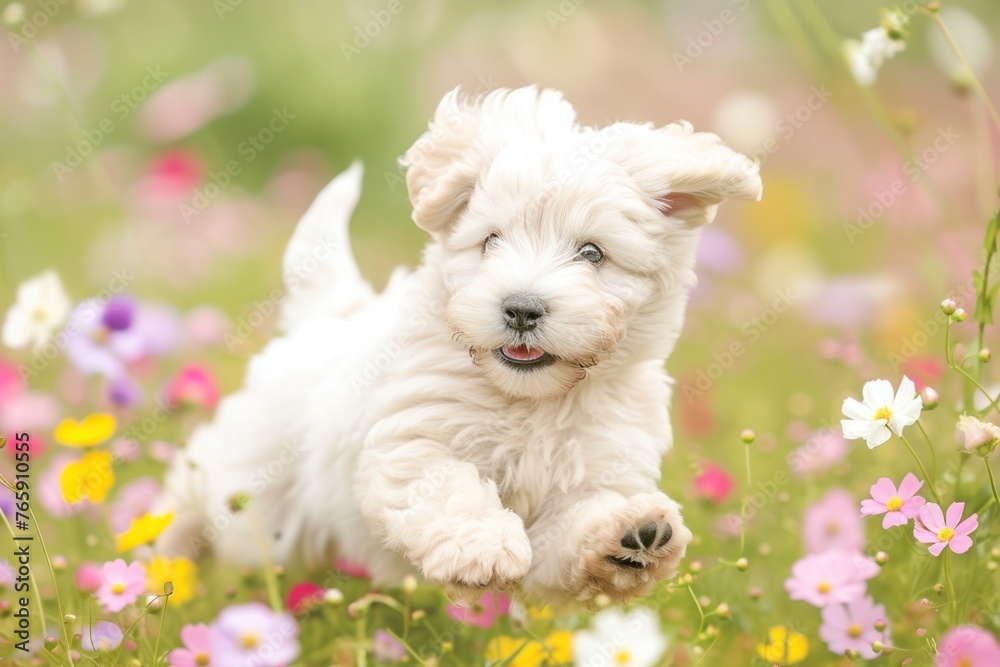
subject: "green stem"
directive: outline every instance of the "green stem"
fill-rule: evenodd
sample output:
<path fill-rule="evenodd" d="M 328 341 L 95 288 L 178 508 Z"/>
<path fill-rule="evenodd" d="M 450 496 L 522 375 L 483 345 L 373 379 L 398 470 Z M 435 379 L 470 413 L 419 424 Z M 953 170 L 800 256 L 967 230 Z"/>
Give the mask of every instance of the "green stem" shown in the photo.
<path fill-rule="evenodd" d="M 689 586 L 688 589 L 691 596 L 695 604 L 698 611 L 700 617 L 700 621 L 698 630 L 697 635 L 701 635 L 704 629 L 705 615 L 701 605 L 697 598 L 697 597 L 693 590 L 693 587 Z"/>
<path fill-rule="evenodd" d="M 1000 412 L 1000 406 L 997 402 L 979 382 L 963 369 L 953 364 L 951 367 L 962 375 L 977 389 L 989 400 L 993 408 L 999 412 Z"/>
<path fill-rule="evenodd" d="M 984 457 L 984 463 L 986 467 L 990 481 L 994 501 L 1000 506 L 1000 491 L 998 491 L 997 481 L 995 477 L 988 457 Z"/>
<path fill-rule="evenodd" d="M 898 437 L 904 444 L 916 461 L 920 469 L 928 483 L 928 487 L 931 491 L 935 499 L 939 505 L 944 505 L 935 487 L 934 480 L 928 473 L 922 461 L 908 441 L 904 436 L 900 435 Z"/>
<path fill-rule="evenodd" d="M 159 666 L 160 662 L 159 653 L 158 649 L 163 630 L 163 626 L 171 594 L 167 594 L 164 599 L 163 608 L 161 612 L 158 632 L 154 646 L 154 664 Z"/>
<path fill-rule="evenodd" d="M 916 423 L 924 438 L 928 445 L 932 458 L 932 469 L 936 479 L 937 467 L 937 461 L 936 452 L 933 444 L 922 424 L 919 419 Z"/>
<path fill-rule="evenodd" d="M 355 650 L 355 661 L 356 667 L 366 667 L 367 663 L 367 634 L 366 625 L 367 611 L 363 611 L 362 613 L 358 614 L 358 618 L 356 624 L 356 632 L 355 636 L 357 644 Z"/>
<path fill-rule="evenodd" d="M 254 513 L 249 518 L 261 555 L 261 559 L 264 570 L 264 576 L 270 605 L 275 613 L 282 613 L 282 608 L 281 598 L 273 561 L 270 554 L 265 537 Z M 248 511 L 253 512 L 251 507 Z"/>
<path fill-rule="evenodd" d="M 956 606 L 956 600 L 955 593 L 950 571 L 950 556 L 947 547 L 943 556 L 943 566 L 946 583 L 949 599 L 948 603 L 952 608 L 952 620 L 953 622 L 957 619 L 954 618 Z"/>
<path fill-rule="evenodd" d="M 972 80 L 973 86 L 985 105 L 990 116 L 997 129 L 1000 130 L 1000 114 L 987 93 L 982 83 L 969 62 L 961 50 L 944 21 L 939 12 L 931 12 L 932 18 L 940 29 L 949 45 L 963 66 L 964 66 Z"/>

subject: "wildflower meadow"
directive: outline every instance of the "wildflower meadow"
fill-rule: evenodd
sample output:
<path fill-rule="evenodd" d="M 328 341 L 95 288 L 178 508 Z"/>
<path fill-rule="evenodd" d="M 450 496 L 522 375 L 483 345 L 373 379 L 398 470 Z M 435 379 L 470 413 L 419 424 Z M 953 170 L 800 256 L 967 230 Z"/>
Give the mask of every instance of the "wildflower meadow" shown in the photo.
<path fill-rule="evenodd" d="M 835 666 L 1000 667 L 1000 453 L 1000 339 L 996 323 L 1000 276 L 1000 71 L 997 60 L 1000 9 L 993 0 L 879 2 L 808 0 L 437 2 L 363 0 L 274 3 L 116 0 L 3 1 L 0 92 L 0 665 L 231 667 L 416 665 L 542 667 Z M 695 538 L 676 578 L 622 607 L 603 599 L 568 608 L 522 602 L 515 591 L 486 591 L 473 605 L 456 605 L 439 587 L 411 576 L 387 588 L 372 585 L 366 563 L 335 559 L 318 570 L 274 562 L 263 536 L 246 544 L 261 566 L 238 566 L 212 557 L 211 543 L 239 513 L 255 513 L 251 490 L 279 479 L 300 453 L 294 441 L 259 468 L 203 533 L 201 559 L 160 556 L 151 545 L 175 518 L 156 507 L 167 465 L 226 393 L 240 386 L 248 359 L 275 334 L 282 300 L 281 256 L 296 221 L 325 183 L 357 159 L 365 164 L 365 190 L 351 229 L 355 253 L 374 286 L 383 286 L 394 266 L 416 264 L 426 236 L 412 224 L 399 157 L 425 127 L 437 98 L 458 84 L 473 93 L 534 83 L 563 89 L 588 124 L 629 117 L 663 123 L 685 118 L 762 164 L 763 201 L 726 203 L 700 237 L 698 282 L 669 372 L 676 379 L 670 411 L 675 443 L 662 465 L 662 489 L 679 502 Z M 375 375 L 394 355 L 388 348 L 365 367 Z"/>

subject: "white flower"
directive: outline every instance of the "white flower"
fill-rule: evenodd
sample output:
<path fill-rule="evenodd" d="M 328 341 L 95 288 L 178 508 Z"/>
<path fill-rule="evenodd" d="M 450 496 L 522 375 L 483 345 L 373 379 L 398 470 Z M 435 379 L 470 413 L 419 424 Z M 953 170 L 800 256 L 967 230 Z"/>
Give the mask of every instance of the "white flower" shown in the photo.
<path fill-rule="evenodd" d="M 58 275 L 55 271 L 49 270 L 24 282 L 18 287 L 15 302 L 7 311 L 2 330 L 2 342 L 8 347 L 16 349 L 23 348 L 30 344 L 37 349 L 46 343 L 57 329 L 67 318 L 71 304 Z"/>
<path fill-rule="evenodd" d="M 847 40 L 844 45 L 844 49 L 850 71 L 860 85 L 869 86 L 874 83 L 879 70 L 886 60 L 892 59 L 895 55 L 905 49 L 905 42 L 901 39 L 892 37 L 884 26 L 865 31 L 861 40 Z"/>
<path fill-rule="evenodd" d="M 957 426 L 962 435 L 962 443 L 967 452 L 989 456 L 1000 442 L 1000 427 L 990 422 L 984 422 L 974 417 L 963 415 L 959 419 Z"/>
<path fill-rule="evenodd" d="M 609 608 L 594 615 L 590 631 L 580 631 L 574 636 L 573 647 L 574 665 L 581 667 L 597 664 L 613 665 L 617 667 L 652 667 L 657 664 L 667 648 L 666 640 L 660 631 L 658 617 L 647 608 L 638 608 L 627 614 L 616 608 Z"/>
<path fill-rule="evenodd" d="M 921 399 L 916 394 L 914 383 L 904 375 L 894 396 L 892 386 L 888 381 L 879 379 L 865 383 L 863 390 L 863 402 L 859 402 L 852 398 L 845 399 L 842 408 L 843 415 L 849 418 L 841 421 L 845 438 L 851 439 L 865 438 L 868 447 L 872 449 L 888 440 L 892 434 L 901 435 L 903 427 L 913 424 L 919 417 L 922 407 Z"/>

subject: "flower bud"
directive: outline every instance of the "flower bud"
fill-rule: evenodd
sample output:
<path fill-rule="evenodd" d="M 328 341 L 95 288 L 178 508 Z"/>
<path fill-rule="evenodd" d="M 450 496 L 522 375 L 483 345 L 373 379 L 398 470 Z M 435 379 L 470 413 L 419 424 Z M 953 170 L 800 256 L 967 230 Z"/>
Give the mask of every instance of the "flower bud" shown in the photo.
<path fill-rule="evenodd" d="M 739 571 L 744 572 L 749 568 L 749 562 L 747 558 L 742 557 L 736 561 L 736 566 Z"/>
<path fill-rule="evenodd" d="M 941 302 L 940 307 L 942 311 L 945 315 L 950 316 L 955 312 L 957 308 L 957 304 L 954 299 L 949 297 L 945 299 Z"/>
<path fill-rule="evenodd" d="M 978 358 L 984 363 L 989 362 L 991 358 L 991 354 L 989 348 L 982 348 L 978 354 Z"/>
<path fill-rule="evenodd" d="M 883 632 L 887 628 L 887 624 L 885 620 L 881 619 L 875 620 L 874 627 L 876 631 Z"/>
<path fill-rule="evenodd" d="M 876 653 L 881 653 L 884 648 L 884 644 L 879 641 L 874 641 L 871 646 L 872 650 Z"/>
<path fill-rule="evenodd" d="M 344 601 L 344 595 L 338 588 L 328 588 L 323 594 L 323 602 L 335 607 L 341 605 Z"/>
<path fill-rule="evenodd" d="M 889 555 L 883 551 L 878 551 L 875 556 L 875 560 L 878 565 L 882 566 L 889 562 Z"/>
<path fill-rule="evenodd" d="M 2 21 L 8 26 L 12 28 L 16 27 L 23 23 L 26 17 L 25 9 L 22 3 L 18 2 L 14 2 L 6 6 L 2 14 Z"/>
<path fill-rule="evenodd" d="M 951 316 L 952 320 L 956 322 L 961 322 L 965 321 L 966 317 L 967 317 L 966 312 L 961 308 L 957 308 Z"/>
<path fill-rule="evenodd" d="M 50 636 L 46 636 L 43 641 L 45 648 L 50 651 L 54 649 L 58 644 L 58 639 L 54 637 Z"/>
<path fill-rule="evenodd" d="M 603 609 L 609 606 L 612 602 L 609 596 L 603 593 L 598 595 L 594 598 L 594 602 L 595 606 L 599 609 Z"/>
<path fill-rule="evenodd" d="M 920 394 L 923 409 L 929 411 L 935 409 L 939 404 L 940 398 L 937 392 L 931 387 L 927 386 Z"/>
<path fill-rule="evenodd" d="M 718 616 L 722 618 L 727 620 L 731 618 L 731 609 L 727 603 L 720 603 L 717 607 L 715 611 Z"/>
<path fill-rule="evenodd" d="M 250 495 L 245 492 L 237 492 L 230 496 L 228 500 L 228 504 L 229 508 L 232 513 L 240 513 L 248 506 L 251 500 Z"/>
<path fill-rule="evenodd" d="M 754 442 L 756 438 L 756 432 L 750 429 L 745 429 L 741 431 L 740 436 L 740 440 L 746 444 L 750 444 Z"/>
<path fill-rule="evenodd" d="M 418 622 L 426 616 L 426 612 L 422 609 L 414 610 L 410 617 L 413 622 Z"/>
<path fill-rule="evenodd" d="M 917 637 L 923 637 L 927 634 L 927 630 L 924 628 L 917 628 L 916 633 Z"/>
<path fill-rule="evenodd" d="M 404 575 L 401 585 L 402 591 L 408 595 L 413 593 L 417 589 L 418 583 L 416 579 L 412 574 Z"/>
<path fill-rule="evenodd" d="M 64 571 L 67 567 L 67 561 L 65 557 L 61 555 L 53 555 L 51 559 L 51 564 L 54 571 L 60 572 Z"/>
<path fill-rule="evenodd" d="M 962 444 L 966 451 L 973 453 L 985 458 L 991 455 L 1000 442 L 1000 427 L 988 422 L 984 422 L 974 417 L 967 415 L 962 415 L 959 419 L 957 427 L 961 435 Z"/>
<path fill-rule="evenodd" d="M 694 574 L 698 574 L 702 572 L 703 568 L 703 564 L 701 560 L 694 560 L 689 563 L 689 568 L 690 572 Z"/>
<path fill-rule="evenodd" d="M 762 588 L 755 586 L 749 589 L 748 593 L 749 597 L 753 600 L 759 600 L 762 596 Z"/>
<path fill-rule="evenodd" d="M 942 584 L 938 583 L 933 586 L 933 590 L 938 594 L 943 593 L 944 589 L 944 587 Z"/>

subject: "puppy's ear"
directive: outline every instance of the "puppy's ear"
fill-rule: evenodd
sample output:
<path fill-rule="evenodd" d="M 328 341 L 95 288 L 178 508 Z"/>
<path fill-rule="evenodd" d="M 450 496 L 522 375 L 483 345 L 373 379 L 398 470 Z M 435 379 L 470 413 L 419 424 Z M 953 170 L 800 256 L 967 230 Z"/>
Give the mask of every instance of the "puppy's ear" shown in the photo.
<path fill-rule="evenodd" d="M 569 136 L 576 126 L 575 112 L 558 91 L 546 89 L 540 91 L 533 86 L 514 90 L 499 89 L 477 99 L 467 99 L 457 88 L 444 95 L 427 130 L 401 158 L 400 165 L 407 169 L 406 183 L 413 210 L 412 219 L 421 228 L 432 233 L 441 232 L 460 213 L 467 203 L 478 179 L 501 150 L 512 143 L 530 142 L 536 143 L 558 136 Z"/>
<path fill-rule="evenodd" d="M 655 129 L 650 125 L 616 123 L 601 133 L 611 138 L 604 157 L 619 164 L 633 180 L 650 205 L 668 217 L 680 219 L 688 226 L 697 226 L 711 222 L 715 215 L 717 204 L 726 199 L 760 200 L 762 192 L 759 164 L 725 146 L 717 135 L 710 133 L 695 133 L 689 123 L 681 122 Z"/>

